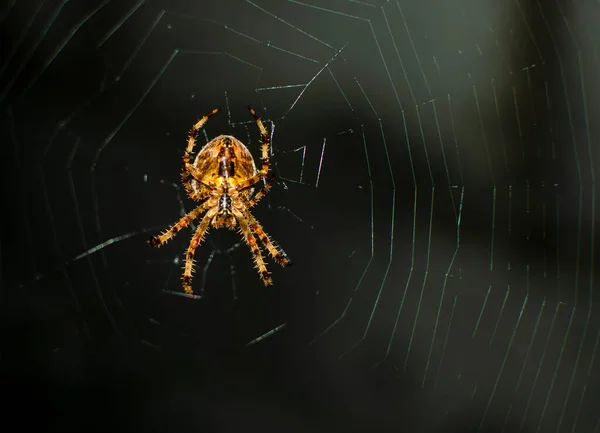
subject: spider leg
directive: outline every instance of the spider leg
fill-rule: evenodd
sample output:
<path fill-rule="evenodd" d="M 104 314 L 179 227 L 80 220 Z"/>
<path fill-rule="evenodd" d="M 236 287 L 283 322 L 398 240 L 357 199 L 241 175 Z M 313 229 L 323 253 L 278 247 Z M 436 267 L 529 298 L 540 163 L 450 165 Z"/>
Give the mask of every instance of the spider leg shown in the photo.
<path fill-rule="evenodd" d="M 237 220 L 245 240 L 254 255 L 255 262 L 260 274 L 260 276 L 266 286 L 272 286 L 272 281 L 267 270 L 262 253 L 252 232 L 244 214 L 243 214 L 238 210 L 234 208 L 233 213 Z"/>
<path fill-rule="evenodd" d="M 184 273 L 182 278 L 184 291 L 189 294 L 193 294 L 193 291 L 191 287 L 191 283 L 194 264 L 194 254 L 196 249 L 202 241 L 205 234 L 214 215 L 218 212 L 218 208 L 213 208 L 204 216 L 197 228 L 191 240 L 186 253 L 186 257 L 184 269 Z"/>
<path fill-rule="evenodd" d="M 208 120 L 208 119 L 219 111 L 219 108 L 216 108 L 209 113 L 201 118 L 197 123 L 193 125 L 192 129 L 190 130 L 187 148 L 186 148 L 183 159 L 185 164 L 189 163 L 191 154 L 196 143 L 195 139 L 198 132 Z"/>
<path fill-rule="evenodd" d="M 182 183 L 184 184 L 187 194 L 194 200 L 199 201 L 203 200 L 210 196 L 211 192 L 209 192 L 217 187 L 215 185 L 211 185 L 201 180 L 196 179 L 196 177 L 189 171 L 184 170 L 181 174 L 182 179 Z M 195 192 L 192 187 L 191 180 L 196 180 L 209 189 L 209 191 L 205 190 L 200 193 Z M 191 168 L 192 172 L 197 170 L 190 164 L 188 164 Z"/>
<path fill-rule="evenodd" d="M 262 141 L 261 152 L 262 168 L 253 176 L 247 179 L 239 184 L 239 190 L 243 190 L 255 184 L 266 177 L 269 169 L 269 148 L 270 144 L 268 131 L 263 124 L 261 118 L 258 116 L 253 108 L 247 107 L 255 119 L 261 135 Z"/>
<path fill-rule="evenodd" d="M 192 179 L 187 176 L 186 172 L 189 172 L 195 178 L 201 178 L 194 174 L 195 169 L 190 163 L 191 153 L 196 143 L 196 137 L 198 132 L 208 120 L 212 116 L 218 112 L 220 108 L 216 108 L 204 116 L 195 124 L 193 126 L 189 134 L 188 144 L 184 153 L 183 161 L 184 163 L 184 170 L 182 173 L 182 179 L 186 188 L 192 199 L 197 200 L 202 200 L 193 190 L 191 186 L 191 181 Z M 191 171 L 189 167 L 193 168 Z"/>
<path fill-rule="evenodd" d="M 195 219 L 199 217 L 208 207 L 207 202 L 205 202 L 197 207 L 191 211 L 186 215 L 180 219 L 177 223 L 173 224 L 170 228 L 159 235 L 151 237 L 147 242 L 153 247 L 160 247 L 176 235 L 180 230 L 188 225 Z"/>
<path fill-rule="evenodd" d="M 280 246 L 276 246 L 253 215 L 246 209 L 245 215 L 248 220 L 250 224 L 251 229 L 255 232 L 261 241 L 265 246 L 269 252 L 272 257 L 283 267 L 293 264 L 287 255 Z"/>
<path fill-rule="evenodd" d="M 198 169 L 188 162 L 184 164 L 184 169 L 185 169 L 182 173 L 182 178 L 184 182 L 189 182 L 192 180 L 188 178 L 188 175 L 191 175 L 194 179 L 210 189 L 215 189 L 216 185 L 212 182 L 208 183 L 202 180 L 202 174 L 199 169 Z M 186 190 L 188 187 L 186 184 Z M 191 183 L 190 186 L 191 189 Z"/>
<path fill-rule="evenodd" d="M 248 202 L 247 207 L 250 208 L 256 205 L 260 200 L 263 197 L 268 193 L 275 178 L 274 174 L 267 182 L 263 188 Z"/>

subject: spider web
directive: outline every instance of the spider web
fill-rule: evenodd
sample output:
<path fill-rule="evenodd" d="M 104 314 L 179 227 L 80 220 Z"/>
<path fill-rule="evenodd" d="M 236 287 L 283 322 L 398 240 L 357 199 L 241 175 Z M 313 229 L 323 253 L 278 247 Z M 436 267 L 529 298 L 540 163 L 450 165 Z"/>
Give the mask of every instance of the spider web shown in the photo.
<path fill-rule="evenodd" d="M 522 2 L 292 1 L 100 1 L 7 1 L 0 15 L 3 34 L 0 88 L 3 117 L 5 208 L 1 239 L 4 312 L 19 325 L 3 332 L 2 359 L 10 366 L 23 356 L 63 365 L 37 374 L 64 382 L 61 369 L 88 346 L 104 354 L 123 346 L 145 359 L 184 358 L 215 367 L 234 352 L 252 365 L 265 362 L 283 376 L 297 376 L 288 387 L 340 415 L 310 419 L 320 426 L 347 424 L 365 432 L 406 425 L 419 431 L 600 431 L 597 352 L 600 336 L 595 268 L 595 199 L 597 79 L 600 64 L 593 26 L 584 18 L 598 9 L 555 2 Z M 183 295 L 180 277 L 191 230 L 186 229 L 160 250 L 150 249 L 144 241 L 193 209 L 180 182 L 181 159 L 191 125 L 215 107 L 223 109 L 206 124 L 199 144 L 219 134 L 231 134 L 244 141 L 258 159 L 260 136 L 246 105 L 254 106 L 272 135 L 271 168 L 278 180 L 253 213 L 296 264 L 284 270 L 267 261 L 276 286 L 265 289 L 253 267 L 251 253 L 237 233 L 212 229 L 196 252 L 195 296 Z M 289 425 L 293 407 L 279 425 Z M 75 368 L 78 382 L 86 374 Z M 322 397 L 319 386 L 332 391 Z"/>

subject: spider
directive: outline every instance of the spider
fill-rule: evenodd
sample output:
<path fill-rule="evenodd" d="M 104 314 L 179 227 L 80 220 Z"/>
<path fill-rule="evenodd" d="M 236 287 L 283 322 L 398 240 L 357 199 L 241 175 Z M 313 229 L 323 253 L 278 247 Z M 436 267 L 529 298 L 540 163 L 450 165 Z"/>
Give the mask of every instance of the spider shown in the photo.
<path fill-rule="evenodd" d="M 150 238 L 148 242 L 152 247 L 160 247 L 172 238 L 183 228 L 202 216 L 187 250 L 183 278 L 183 287 L 186 293 L 193 294 L 191 283 L 194 266 L 194 252 L 202 241 L 211 224 L 216 229 L 223 227 L 233 229 L 239 224 L 239 230 L 254 255 L 254 260 L 262 281 L 267 286 L 272 285 L 272 280 L 267 269 L 261 250 L 257 243 L 255 233 L 271 255 L 281 266 L 291 265 L 291 261 L 282 249 L 274 244 L 250 211 L 269 190 L 275 177 L 271 176 L 260 191 L 252 197 L 255 184 L 266 178 L 269 168 L 269 133 L 252 107 L 248 107 L 258 126 L 262 140 L 261 152 L 262 169 L 257 170 L 252 156 L 248 149 L 241 141 L 230 135 L 220 135 L 206 143 L 197 155 L 193 163 L 190 163 L 191 154 L 196 143 L 197 134 L 211 116 L 215 115 L 220 109 L 215 109 L 203 117 L 192 127 L 183 159 L 182 180 L 189 198 L 202 203 L 161 234 Z"/>

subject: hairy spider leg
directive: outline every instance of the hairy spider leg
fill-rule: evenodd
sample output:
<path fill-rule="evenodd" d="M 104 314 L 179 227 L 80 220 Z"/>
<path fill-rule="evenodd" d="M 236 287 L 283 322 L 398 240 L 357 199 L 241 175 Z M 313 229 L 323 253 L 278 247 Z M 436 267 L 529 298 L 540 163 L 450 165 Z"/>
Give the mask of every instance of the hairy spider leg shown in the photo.
<path fill-rule="evenodd" d="M 153 247 L 159 247 L 163 245 L 172 238 L 182 229 L 189 225 L 191 222 L 197 218 L 205 211 L 209 208 L 207 201 L 203 203 L 191 211 L 168 229 L 159 235 L 151 237 L 147 242 Z"/>
<path fill-rule="evenodd" d="M 253 253 L 255 262 L 260 274 L 260 276 L 266 286 L 272 286 L 272 281 L 267 270 L 261 251 L 244 215 L 237 209 L 233 208 L 232 210 L 237 220 L 244 239 Z"/>
<path fill-rule="evenodd" d="M 247 207 L 250 208 L 256 205 L 261 199 L 263 197 L 268 193 L 275 178 L 275 175 L 274 175 L 270 177 L 270 178 L 262 189 L 248 202 Z"/>
<path fill-rule="evenodd" d="M 269 135 L 260 118 L 256 113 L 252 107 L 247 107 L 255 119 L 261 135 L 262 141 L 261 152 L 262 168 L 253 176 L 239 183 L 238 188 L 239 191 L 246 189 L 252 186 L 262 179 L 266 178 L 269 168 Z"/>
<path fill-rule="evenodd" d="M 211 190 L 216 188 L 216 184 L 213 182 L 208 183 L 202 179 L 202 174 L 198 169 L 188 162 L 184 164 L 185 171 L 182 173 L 182 177 L 183 181 L 189 183 L 192 179 L 188 178 L 187 181 L 184 177 L 184 174 L 188 174 L 192 176 L 194 180 L 198 181 L 200 183 Z M 191 184 L 188 186 L 186 183 L 186 189 L 191 189 Z"/>
<path fill-rule="evenodd" d="M 198 181 L 193 174 L 189 171 L 184 170 L 181 174 L 182 182 L 184 185 L 187 193 L 190 198 L 196 201 L 201 201 L 211 196 L 211 191 L 215 189 L 217 185 L 211 185 L 206 182 L 202 181 Z M 192 180 L 196 180 L 207 188 L 199 193 L 195 192 L 192 187 L 191 182 Z M 195 171 L 195 168 L 191 164 L 187 164 L 191 167 L 191 170 Z"/>
<path fill-rule="evenodd" d="M 198 132 L 208 120 L 211 117 L 219 112 L 219 108 L 215 108 L 211 112 L 204 116 L 195 124 L 193 126 L 189 134 L 188 144 L 184 153 L 183 161 L 184 163 L 184 169 L 181 174 L 182 180 L 189 195 L 193 199 L 198 201 L 206 198 L 193 191 L 191 184 L 191 179 L 188 173 L 195 179 L 199 181 L 209 188 L 214 188 L 199 180 L 202 178 L 195 168 L 190 163 L 191 154 L 196 143 L 196 137 Z"/>
<path fill-rule="evenodd" d="M 186 253 L 186 258 L 184 268 L 184 273 L 182 278 L 184 291 L 188 294 L 193 294 L 193 291 L 191 287 L 192 276 L 194 269 L 194 259 L 193 259 L 195 251 L 202 241 L 209 227 L 211 221 L 218 211 L 217 206 L 208 211 L 199 224 L 192 238 Z"/>
<path fill-rule="evenodd" d="M 272 257 L 283 267 L 291 265 L 292 263 L 285 252 L 280 246 L 276 246 L 253 215 L 249 211 L 245 211 L 245 215 L 250 224 L 251 229 L 256 233 L 258 237 L 265 246 L 269 252 Z"/>

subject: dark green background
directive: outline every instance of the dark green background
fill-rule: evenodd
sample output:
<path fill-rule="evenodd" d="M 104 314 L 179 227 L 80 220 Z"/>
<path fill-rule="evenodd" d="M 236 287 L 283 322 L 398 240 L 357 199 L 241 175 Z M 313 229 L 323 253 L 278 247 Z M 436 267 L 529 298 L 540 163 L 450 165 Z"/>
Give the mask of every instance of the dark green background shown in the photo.
<path fill-rule="evenodd" d="M 4 423 L 18 422 L 21 428 L 43 425 L 45 431 L 500 432 L 600 432 L 598 287 L 593 272 L 598 262 L 595 176 L 598 164 L 599 8 L 596 2 L 499 0 L 413 1 L 110 1 L 22 0 L 2 3 L 0 10 L 0 108 L 3 205 L 0 245 L 2 273 L 0 345 Z M 251 253 L 236 232 L 212 231 L 196 253 L 197 267 L 193 287 L 203 298 L 197 301 L 165 292 L 181 292 L 181 261 L 192 231 L 185 230 L 159 251 L 148 247 L 144 240 L 174 222 L 193 205 L 178 185 L 188 130 L 198 118 L 219 105 L 223 110 L 206 125 L 207 138 L 226 133 L 241 138 L 258 158 L 259 135 L 246 106 L 253 105 L 273 132 L 272 168 L 279 180 L 253 213 L 296 263 L 286 270 L 268 261 L 276 286 L 265 289 L 253 267 Z M 256 338 L 282 324 L 277 333 L 248 346 Z"/>

